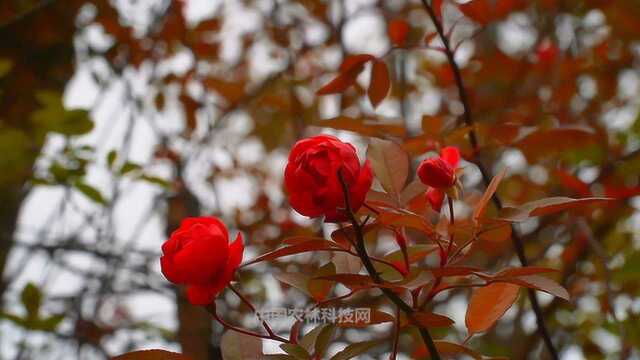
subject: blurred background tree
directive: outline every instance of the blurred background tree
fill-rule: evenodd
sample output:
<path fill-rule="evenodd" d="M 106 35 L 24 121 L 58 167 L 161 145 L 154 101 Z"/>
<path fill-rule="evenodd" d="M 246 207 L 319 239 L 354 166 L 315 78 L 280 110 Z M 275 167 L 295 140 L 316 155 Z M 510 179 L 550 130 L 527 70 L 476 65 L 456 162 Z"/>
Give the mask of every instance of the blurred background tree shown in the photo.
<path fill-rule="evenodd" d="M 140 348 L 157 347 L 179 350 L 197 359 L 220 359 L 220 330 L 200 309 L 192 307 L 159 274 L 159 245 L 185 216 L 216 215 L 246 235 L 249 258 L 274 248 L 287 236 L 331 233 L 332 228 L 300 217 L 289 208 L 282 190 L 282 171 L 288 151 L 295 140 L 324 130 L 363 146 L 363 135 L 393 139 L 413 155 L 413 165 L 439 145 L 456 145 L 464 151 L 466 199 L 478 199 L 484 188 L 475 160 L 482 162 L 491 174 L 506 165 L 510 169 L 498 194 L 506 204 L 518 204 L 546 196 L 607 195 L 621 200 L 610 207 L 525 222 L 518 228 L 529 263 L 561 269 L 556 279 L 569 289 L 573 301 L 566 303 L 539 296 L 546 323 L 563 358 L 639 358 L 640 334 L 640 214 L 640 121 L 640 2 L 619 0 L 512 0 L 434 1 L 462 76 L 457 78 L 424 5 L 420 1 L 330 0 L 201 0 L 86 0 L 4 0 L 0 5 L 0 256 L 2 315 L 0 322 L 0 358 L 101 358 Z M 470 342 L 486 354 L 536 359 L 546 357 L 529 303 L 524 297 L 490 333 Z M 299 290 L 277 281 L 272 274 L 287 271 L 311 274 L 332 256 L 317 253 L 242 271 L 244 291 L 265 307 L 300 306 L 308 300 Z M 368 70 L 340 95 L 318 97 L 315 92 L 333 78 L 345 56 L 364 53 L 382 58 L 390 70 L 391 95 L 375 108 L 367 97 Z M 478 243 L 473 261 L 484 266 L 518 263 L 509 238 Z M 456 314 L 457 331 L 435 332 L 438 337 L 464 338 L 464 311 L 467 294 L 460 290 L 437 299 L 437 306 Z M 392 48 L 386 27 L 392 19 L 403 19 L 411 26 L 405 48 Z M 251 325 L 243 306 L 230 294 L 225 305 L 228 316 Z M 394 248 L 387 234 L 375 234 L 369 240 L 381 250 Z M 364 358 L 378 358 L 391 350 L 374 347 Z M 469 144 L 470 129 L 478 133 L 478 149 Z M 359 335 L 347 329 L 340 336 L 351 341 Z M 334 255 L 334 263 L 350 266 L 347 260 Z M 459 96 L 461 81 L 469 109 Z M 411 338 L 402 338 L 408 350 Z"/>

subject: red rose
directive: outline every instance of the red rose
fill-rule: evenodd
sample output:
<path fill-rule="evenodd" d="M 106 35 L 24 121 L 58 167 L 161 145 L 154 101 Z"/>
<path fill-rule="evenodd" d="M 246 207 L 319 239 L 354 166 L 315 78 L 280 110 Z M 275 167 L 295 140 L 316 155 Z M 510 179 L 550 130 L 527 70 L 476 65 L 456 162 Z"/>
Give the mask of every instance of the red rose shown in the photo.
<path fill-rule="evenodd" d="M 349 190 L 350 202 L 353 211 L 357 211 L 362 205 L 373 180 L 371 168 L 368 160 L 361 166 L 354 147 L 350 144 L 342 142 L 334 136 L 320 135 L 298 141 L 291 151 L 285 171 L 285 186 L 289 195 L 290 204 L 298 213 L 310 217 L 325 216 L 325 222 L 336 222 L 348 220 L 347 215 L 338 208 L 345 208 L 344 198 L 341 184 L 337 174 L 340 169 L 342 175 Z"/>
<path fill-rule="evenodd" d="M 460 158 L 459 150 L 455 147 L 450 146 L 442 149 L 440 156 L 423 160 L 417 170 L 418 176 L 423 183 L 431 187 L 427 192 L 427 199 L 435 211 L 440 211 L 443 202 L 446 189 L 454 185 L 456 181 L 455 171 L 458 165 Z"/>
<path fill-rule="evenodd" d="M 230 246 L 227 228 L 219 219 L 212 217 L 185 218 L 179 227 L 162 246 L 161 269 L 166 278 L 173 283 L 187 285 L 187 295 L 190 302 L 195 305 L 206 305 L 212 302 L 215 297 L 231 280 L 242 259 L 244 249 L 240 232 L 235 240 Z"/>

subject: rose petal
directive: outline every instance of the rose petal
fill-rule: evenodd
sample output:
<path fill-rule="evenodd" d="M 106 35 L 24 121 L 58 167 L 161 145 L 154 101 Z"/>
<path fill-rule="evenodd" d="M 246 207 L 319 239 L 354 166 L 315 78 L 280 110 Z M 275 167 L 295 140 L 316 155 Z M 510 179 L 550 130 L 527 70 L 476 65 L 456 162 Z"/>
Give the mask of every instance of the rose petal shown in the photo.
<path fill-rule="evenodd" d="M 457 168 L 460 160 L 460 154 L 459 150 L 455 147 L 451 146 L 446 146 L 448 147 L 444 147 L 441 151 L 441 156 L 445 162 L 446 161 L 453 169 Z"/>

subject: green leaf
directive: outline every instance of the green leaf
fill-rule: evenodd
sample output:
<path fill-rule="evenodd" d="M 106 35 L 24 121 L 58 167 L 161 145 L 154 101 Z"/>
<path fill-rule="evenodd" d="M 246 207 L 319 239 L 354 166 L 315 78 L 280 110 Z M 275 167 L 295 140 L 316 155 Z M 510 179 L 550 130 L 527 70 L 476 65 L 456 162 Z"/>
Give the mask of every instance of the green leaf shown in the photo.
<path fill-rule="evenodd" d="M 0 59 L 0 78 L 3 77 L 8 74 L 11 70 L 13 66 L 13 64 L 11 60 L 7 59 Z"/>
<path fill-rule="evenodd" d="M 139 178 L 142 180 L 148 182 L 152 184 L 158 185 L 166 189 L 168 189 L 171 187 L 171 183 L 167 180 L 158 177 L 146 175 L 143 175 Z"/>
<path fill-rule="evenodd" d="M 27 319 L 37 319 L 42 301 L 42 294 L 40 290 L 37 286 L 32 283 L 28 283 L 23 289 L 21 293 L 21 300 L 27 312 Z"/>
<path fill-rule="evenodd" d="M 301 346 L 297 344 L 285 343 L 280 345 L 280 348 L 286 352 L 288 354 L 298 359 L 306 360 L 310 358 L 310 354 Z"/>
<path fill-rule="evenodd" d="M 355 357 L 380 344 L 380 340 L 373 340 L 369 341 L 365 341 L 348 345 L 345 349 L 339 352 L 330 359 L 333 360 L 347 360 Z"/>
<path fill-rule="evenodd" d="M 131 162 L 128 161 L 124 163 L 120 170 L 120 175 L 124 175 L 130 172 L 140 170 L 142 167 L 138 164 Z"/>
<path fill-rule="evenodd" d="M 325 353 L 335 333 L 336 329 L 334 325 L 329 324 L 329 325 L 323 327 L 316 339 L 314 349 L 314 356 L 317 358 L 321 358 Z"/>
<path fill-rule="evenodd" d="M 330 326 L 330 325 L 325 324 L 321 324 L 310 331 L 303 336 L 298 342 L 299 345 L 303 347 L 308 351 L 310 352 L 316 341 L 319 335 L 325 327 Z"/>
<path fill-rule="evenodd" d="M 613 275 L 614 280 L 621 283 L 624 282 L 636 280 L 640 280 L 640 252 L 635 252 L 630 255 L 624 257 L 626 258 L 624 265 L 621 268 L 614 270 Z"/>
<path fill-rule="evenodd" d="M 46 318 L 42 318 L 34 321 L 32 328 L 36 330 L 48 331 L 50 332 L 55 331 L 58 326 L 64 319 L 65 315 L 63 314 L 57 314 Z"/>
<path fill-rule="evenodd" d="M 113 168 L 113 166 L 117 158 L 117 154 L 116 150 L 111 150 L 107 155 L 107 164 L 109 168 Z"/>
<path fill-rule="evenodd" d="M 81 181 L 77 181 L 75 184 L 75 188 L 90 199 L 97 203 L 102 205 L 106 205 L 107 203 L 105 199 L 101 193 L 96 188 Z"/>
<path fill-rule="evenodd" d="M 93 123 L 89 117 L 89 113 L 85 110 L 78 109 L 68 110 L 63 105 L 61 95 L 55 92 L 47 91 L 41 91 L 36 93 L 37 100 L 41 103 L 42 107 L 31 114 L 31 120 L 36 126 L 40 132 L 41 138 L 49 132 L 55 132 L 70 136 L 86 134 L 93 129 Z"/>
<path fill-rule="evenodd" d="M 226 331 L 222 337 L 220 345 L 223 359 L 226 360 L 257 360 L 262 359 L 263 354 L 262 349 L 262 341 L 258 338 L 233 331 Z"/>

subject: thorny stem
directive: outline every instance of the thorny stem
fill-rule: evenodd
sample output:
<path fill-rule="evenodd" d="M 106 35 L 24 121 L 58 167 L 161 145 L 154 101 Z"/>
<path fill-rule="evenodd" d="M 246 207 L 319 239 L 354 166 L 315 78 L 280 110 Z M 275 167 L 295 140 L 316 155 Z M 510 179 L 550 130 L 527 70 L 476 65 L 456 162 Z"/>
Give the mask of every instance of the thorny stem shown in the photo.
<path fill-rule="evenodd" d="M 366 250 L 364 242 L 364 237 L 361 225 L 356 218 L 350 203 L 349 190 L 342 174 L 341 170 L 338 170 L 337 175 L 341 184 L 345 201 L 346 212 L 351 222 L 355 232 L 356 238 L 356 249 L 358 254 L 362 261 L 365 268 L 374 282 L 377 284 L 385 283 L 375 268 Z M 410 317 L 416 312 L 413 308 L 402 300 L 399 296 L 389 289 L 385 288 L 379 288 L 386 296 L 390 300 Z M 424 326 L 419 326 L 418 328 L 422 338 L 433 360 L 439 360 L 441 359 L 434 342 L 428 330 Z"/>
<path fill-rule="evenodd" d="M 474 122 L 466 89 L 465 88 L 460 69 L 457 64 L 447 36 L 444 31 L 442 24 L 438 19 L 433 9 L 427 0 L 421 0 L 424 7 L 433 23 L 440 38 L 445 48 L 445 53 L 452 70 L 459 95 L 464 111 L 463 117 L 466 125 L 470 127 L 469 136 L 469 141 L 473 149 L 476 158 L 475 163 L 478 167 L 481 173 L 484 185 L 487 187 L 491 180 L 488 172 L 479 158 L 479 154 L 480 150 L 476 133 L 474 129 Z M 545 322 L 544 317 L 537 299 L 534 289 L 527 289 L 529 299 L 537 321 L 538 331 L 543 340 L 548 351 L 553 359 L 559 359 L 557 351 L 553 343 Z M 512 224 L 512 240 L 515 251 L 522 266 L 528 265 L 523 243 L 514 226 Z M 502 209 L 502 201 L 495 193 L 492 197 L 493 202 L 498 209 Z"/>

